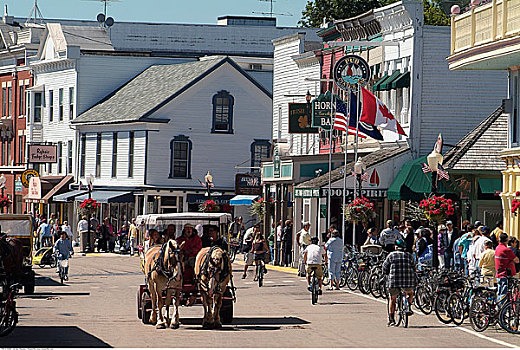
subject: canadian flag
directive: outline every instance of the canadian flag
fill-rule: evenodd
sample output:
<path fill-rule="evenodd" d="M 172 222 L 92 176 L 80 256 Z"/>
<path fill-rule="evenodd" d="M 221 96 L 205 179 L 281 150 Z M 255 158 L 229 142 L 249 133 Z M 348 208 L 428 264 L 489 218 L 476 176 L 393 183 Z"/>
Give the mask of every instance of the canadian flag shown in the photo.
<path fill-rule="evenodd" d="M 403 129 L 384 103 L 380 100 L 368 90 L 363 87 L 362 88 L 363 106 L 360 121 L 376 126 L 380 128 L 392 131 L 402 135 L 406 135 Z"/>

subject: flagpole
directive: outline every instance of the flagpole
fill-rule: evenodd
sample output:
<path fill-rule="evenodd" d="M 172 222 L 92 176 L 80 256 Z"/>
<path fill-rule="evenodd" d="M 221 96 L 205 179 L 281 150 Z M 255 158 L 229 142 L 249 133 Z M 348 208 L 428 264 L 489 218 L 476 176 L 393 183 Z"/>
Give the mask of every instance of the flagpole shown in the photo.
<path fill-rule="evenodd" d="M 358 83 L 357 96 L 356 121 L 355 147 L 354 154 L 354 162 L 355 164 L 358 160 L 358 150 L 359 128 L 359 117 L 360 111 L 361 91 L 361 87 Z M 353 223 L 353 235 L 352 239 L 353 243 L 353 247 L 355 247 L 356 239 L 356 223 Z M 357 196 L 357 175 L 356 173 L 356 177 L 354 180 L 354 200 Z"/>
<path fill-rule="evenodd" d="M 344 150 L 345 154 L 344 159 L 343 187 L 342 218 L 342 234 L 345 243 L 346 235 L 345 209 L 346 205 L 346 190 L 347 168 L 347 159 L 348 137 L 348 129 L 350 121 L 350 117 L 351 111 L 350 112 L 351 94 L 351 90 L 349 85 L 347 92 L 347 112 L 348 120 L 346 129 L 345 134 L 345 146 Z"/>
<path fill-rule="evenodd" d="M 332 138 L 334 118 L 333 112 L 334 96 L 333 87 L 331 90 L 331 108 L 330 112 L 331 120 L 330 118 L 329 139 L 329 148 L 328 171 L 328 180 L 327 203 L 327 222 L 326 233 L 330 227 L 331 219 L 331 188 L 332 154 Z"/>

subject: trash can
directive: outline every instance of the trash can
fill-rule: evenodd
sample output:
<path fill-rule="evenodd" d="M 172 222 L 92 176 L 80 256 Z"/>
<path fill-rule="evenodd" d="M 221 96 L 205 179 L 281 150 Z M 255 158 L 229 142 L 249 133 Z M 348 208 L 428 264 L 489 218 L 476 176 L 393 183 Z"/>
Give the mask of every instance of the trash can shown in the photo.
<path fill-rule="evenodd" d="M 85 249 L 88 236 L 88 231 L 83 231 L 85 232 L 81 232 L 80 247 L 81 252 L 85 252 Z M 94 250 L 95 234 L 95 233 L 96 232 L 92 231 L 90 233 L 90 244 L 91 252 L 95 251 Z"/>

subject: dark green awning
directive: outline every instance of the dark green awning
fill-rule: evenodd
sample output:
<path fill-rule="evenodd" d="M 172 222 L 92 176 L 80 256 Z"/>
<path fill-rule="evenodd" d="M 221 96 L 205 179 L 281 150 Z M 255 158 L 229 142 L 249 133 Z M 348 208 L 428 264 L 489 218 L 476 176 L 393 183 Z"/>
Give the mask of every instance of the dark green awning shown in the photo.
<path fill-rule="evenodd" d="M 389 200 L 408 200 L 412 199 L 416 200 L 431 192 L 431 173 L 424 173 L 422 170 L 422 163 L 427 163 L 426 156 L 424 156 L 405 163 L 394 179 L 389 188 L 387 196 Z M 445 181 L 438 181 L 437 193 L 452 193 L 452 192 L 445 183 Z"/>
<path fill-rule="evenodd" d="M 372 90 L 375 91 L 380 91 L 380 85 L 389 77 L 388 74 L 385 74 L 384 76 L 375 83 Z"/>
<path fill-rule="evenodd" d="M 408 71 L 407 72 L 400 74 L 400 76 L 398 77 L 391 83 L 391 87 L 392 89 L 409 87 L 410 85 L 410 72 Z"/>
<path fill-rule="evenodd" d="M 391 88 L 391 84 L 401 75 L 400 71 L 396 71 L 393 73 L 388 78 L 388 79 L 383 82 L 380 86 L 380 91 L 384 91 L 392 89 Z"/>
<path fill-rule="evenodd" d="M 493 194 L 498 191 L 499 192 L 503 191 L 502 190 L 502 178 L 479 178 L 478 181 L 481 192 L 485 194 Z"/>

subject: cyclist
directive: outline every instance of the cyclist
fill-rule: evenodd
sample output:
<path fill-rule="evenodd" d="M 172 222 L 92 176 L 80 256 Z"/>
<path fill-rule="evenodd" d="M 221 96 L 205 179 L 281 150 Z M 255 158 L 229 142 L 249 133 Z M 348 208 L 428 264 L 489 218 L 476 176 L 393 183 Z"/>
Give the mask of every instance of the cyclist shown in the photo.
<path fill-rule="evenodd" d="M 305 272 L 303 266 L 303 253 L 306 247 L 311 244 L 310 223 L 308 222 L 303 222 L 303 228 L 298 232 L 296 237 L 296 241 L 299 247 L 300 257 L 300 262 L 302 262 L 298 264 L 298 270 L 299 268 L 298 275 L 304 277 L 305 276 Z"/>
<path fill-rule="evenodd" d="M 394 326 L 395 322 L 396 300 L 399 293 L 400 289 L 404 289 L 408 299 L 408 307 L 407 314 L 412 316 L 411 306 L 413 302 L 413 289 L 416 283 L 415 266 L 413 257 L 410 253 L 406 252 L 406 244 L 404 240 L 398 239 L 395 243 L 395 250 L 388 255 L 383 264 L 383 272 L 387 277 L 387 287 L 389 288 L 390 300 L 390 305 L 388 319 L 388 326 Z"/>
<path fill-rule="evenodd" d="M 265 259 L 265 254 L 269 251 L 268 246 L 264 238 L 263 232 L 256 231 L 254 239 L 252 243 L 252 252 L 254 255 L 255 266 L 260 266 Z M 257 273 L 258 269 L 255 269 L 254 281 L 257 281 L 258 279 Z M 264 273 L 267 271 L 264 265 Z"/>
<path fill-rule="evenodd" d="M 69 259 L 74 253 L 71 242 L 68 238 L 66 231 L 61 231 L 60 238 L 56 242 L 53 247 L 53 251 L 58 261 L 57 272 L 59 272 L 59 268 L 61 261 Z M 68 280 L 68 265 L 65 269 L 65 273 L 64 280 Z"/>
<path fill-rule="evenodd" d="M 319 288 L 318 294 L 321 295 L 322 293 L 322 279 L 323 275 L 322 258 L 324 256 L 326 265 L 328 263 L 327 258 L 325 251 L 322 247 L 318 245 L 319 240 L 318 237 L 311 237 L 311 244 L 304 250 L 303 261 L 307 268 L 306 270 L 307 274 L 308 290 L 311 291 L 311 278 L 312 268 L 315 267 L 316 268 L 315 275 L 318 280 Z"/>

